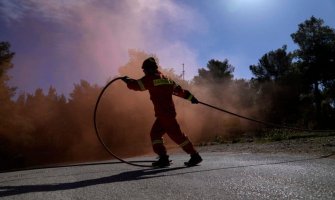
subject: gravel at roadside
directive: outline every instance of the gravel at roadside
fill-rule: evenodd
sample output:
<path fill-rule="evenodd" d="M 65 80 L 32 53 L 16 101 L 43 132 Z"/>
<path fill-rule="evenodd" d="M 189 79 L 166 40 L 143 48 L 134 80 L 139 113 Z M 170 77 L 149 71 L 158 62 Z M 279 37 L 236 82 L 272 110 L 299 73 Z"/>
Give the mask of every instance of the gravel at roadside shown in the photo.
<path fill-rule="evenodd" d="M 322 156 L 328 156 L 331 158 L 335 158 L 335 136 L 330 136 L 328 137 L 324 137 L 302 138 L 294 139 L 278 141 L 270 142 L 261 142 L 257 141 L 238 143 L 228 143 L 200 146 L 197 147 L 199 151 L 224 152 L 249 153 L 281 153 L 304 154 L 312 154 Z"/>

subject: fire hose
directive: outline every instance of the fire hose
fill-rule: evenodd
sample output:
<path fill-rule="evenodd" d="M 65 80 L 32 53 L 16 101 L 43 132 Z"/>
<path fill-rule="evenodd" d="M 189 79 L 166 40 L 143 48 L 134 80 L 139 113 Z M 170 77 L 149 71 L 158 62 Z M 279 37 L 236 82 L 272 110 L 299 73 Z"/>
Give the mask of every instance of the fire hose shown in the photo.
<path fill-rule="evenodd" d="M 94 127 L 96 135 L 99 141 L 107 152 L 116 159 L 120 161 L 121 162 L 131 165 L 141 167 L 151 167 L 151 165 L 136 164 L 136 163 L 141 162 L 154 162 L 152 161 L 127 161 L 121 158 L 111 151 L 110 149 L 103 140 L 100 134 L 97 124 L 97 112 L 100 101 L 104 93 L 109 86 L 116 81 L 121 79 L 124 77 L 117 77 L 112 80 L 106 84 L 106 85 L 101 91 L 96 102 L 94 110 Z M 310 132 L 335 132 L 334 130 L 315 130 L 300 128 L 281 125 L 269 122 L 263 121 L 248 117 L 243 116 L 229 111 L 209 104 L 199 101 L 198 103 L 205 106 L 212 108 L 217 110 L 234 116 L 240 118 L 251 121 L 257 123 L 272 127 L 287 129 L 292 130 Z"/>
<path fill-rule="evenodd" d="M 122 77 L 118 77 L 107 83 L 107 84 L 102 90 L 99 95 L 95 105 L 94 112 L 94 127 L 96 135 L 99 141 L 107 152 L 116 159 L 120 161 L 121 162 L 131 165 L 141 167 L 152 167 L 151 165 L 135 164 L 138 162 L 144 162 L 142 161 L 127 161 L 121 158 L 112 152 L 110 149 L 103 140 L 100 134 L 97 124 L 97 119 L 96 121 L 97 115 L 98 106 L 103 95 L 107 88 L 113 83 L 118 80 L 122 79 Z M 150 162 L 152 162 L 151 160 Z"/>
<path fill-rule="evenodd" d="M 237 117 L 247 120 L 257 123 L 265 125 L 271 127 L 286 129 L 291 130 L 309 132 L 335 132 L 335 130 L 315 130 L 307 129 L 296 127 L 281 125 L 269 122 L 263 121 L 248 117 L 243 116 L 229 111 L 221 108 L 219 108 L 215 106 L 202 102 L 199 101 L 198 103 L 206 106 L 226 113 L 234 116 Z"/>

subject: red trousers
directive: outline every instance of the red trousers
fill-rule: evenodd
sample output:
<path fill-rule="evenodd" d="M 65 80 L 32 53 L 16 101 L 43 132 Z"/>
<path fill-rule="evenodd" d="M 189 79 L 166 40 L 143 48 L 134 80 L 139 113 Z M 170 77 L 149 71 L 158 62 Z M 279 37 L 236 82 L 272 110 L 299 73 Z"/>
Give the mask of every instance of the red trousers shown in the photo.
<path fill-rule="evenodd" d="M 181 130 L 179 125 L 175 117 L 167 117 L 163 116 L 165 117 L 157 117 L 154 123 L 150 134 L 153 148 L 154 152 L 160 156 L 168 154 L 167 153 L 167 152 L 163 142 L 163 137 L 162 137 L 166 132 L 170 138 L 183 149 L 186 153 L 191 154 L 197 153 L 196 152 L 196 151 L 193 146 L 193 145 L 187 137 Z"/>

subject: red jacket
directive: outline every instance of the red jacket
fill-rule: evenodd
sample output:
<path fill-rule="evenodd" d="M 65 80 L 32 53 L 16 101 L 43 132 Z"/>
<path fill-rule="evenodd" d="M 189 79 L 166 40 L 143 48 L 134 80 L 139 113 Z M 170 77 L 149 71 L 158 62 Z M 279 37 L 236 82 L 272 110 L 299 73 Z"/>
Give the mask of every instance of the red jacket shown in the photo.
<path fill-rule="evenodd" d="M 184 90 L 177 84 L 172 80 L 163 75 L 161 72 L 157 71 L 158 72 L 152 75 L 146 75 L 138 80 L 130 79 L 127 83 L 127 87 L 132 90 L 141 91 L 149 90 L 150 98 L 153 103 L 156 117 L 166 116 L 175 117 L 176 113 L 174 103 L 171 95 L 175 95 L 185 99 L 191 100 L 193 96 L 188 90 Z"/>

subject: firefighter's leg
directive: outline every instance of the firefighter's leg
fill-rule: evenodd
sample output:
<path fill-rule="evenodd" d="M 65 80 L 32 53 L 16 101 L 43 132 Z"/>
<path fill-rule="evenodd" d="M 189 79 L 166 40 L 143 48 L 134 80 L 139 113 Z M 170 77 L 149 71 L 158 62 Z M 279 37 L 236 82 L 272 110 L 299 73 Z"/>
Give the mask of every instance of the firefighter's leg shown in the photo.
<path fill-rule="evenodd" d="M 183 133 L 182 132 L 179 125 L 177 121 L 174 117 L 165 117 L 160 120 L 162 124 L 162 125 L 171 139 L 176 143 L 187 153 L 192 155 L 197 153 L 193 145 L 186 135 Z"/>
<path fill-rule="evenodd" d="M 153 125 L 151 130 L 150 135 L 152 143 L 153 151 L 161 157 L 167 155 L 167 153 L 166 149 L 164 145 L 163 137 L 162 137 L 165 132 L 165 131 L 160 122 L 157 118 Z"/>

